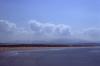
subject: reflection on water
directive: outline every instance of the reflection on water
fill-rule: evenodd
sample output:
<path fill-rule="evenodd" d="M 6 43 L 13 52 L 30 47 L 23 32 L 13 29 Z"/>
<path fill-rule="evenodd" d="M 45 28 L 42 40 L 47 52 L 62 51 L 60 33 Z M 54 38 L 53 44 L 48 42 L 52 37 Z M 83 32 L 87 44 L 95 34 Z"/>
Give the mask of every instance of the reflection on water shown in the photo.
<path fill-rule="evenodd" d="M 12 51 L 0 52 L 0 66 L 99 66 L 100 64 L 100 48 L 56 48 L 58 49 L 54 48 L 49 49 L 51 48 L 47 49 L 39 49 L 35 50 L 19 51 Z"/>

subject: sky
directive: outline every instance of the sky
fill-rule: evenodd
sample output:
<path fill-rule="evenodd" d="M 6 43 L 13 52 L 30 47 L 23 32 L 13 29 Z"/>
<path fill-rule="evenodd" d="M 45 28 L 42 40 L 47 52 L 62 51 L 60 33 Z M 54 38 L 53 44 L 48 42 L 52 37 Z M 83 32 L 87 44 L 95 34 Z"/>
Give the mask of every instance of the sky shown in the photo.
<path fill-rule="evenodd" d="M 1 36 L 0 40 L 3 41 L 9 41 L 7 40 L 14 41 L 21 40 L 25 41 L 42 40 L 47 40 L 62 39 L 77 39 L 93 41 L 100 41 L 100 5 L 100 1 L 98 0 L 9 0 L 0 0 L 0 38 Z"/>

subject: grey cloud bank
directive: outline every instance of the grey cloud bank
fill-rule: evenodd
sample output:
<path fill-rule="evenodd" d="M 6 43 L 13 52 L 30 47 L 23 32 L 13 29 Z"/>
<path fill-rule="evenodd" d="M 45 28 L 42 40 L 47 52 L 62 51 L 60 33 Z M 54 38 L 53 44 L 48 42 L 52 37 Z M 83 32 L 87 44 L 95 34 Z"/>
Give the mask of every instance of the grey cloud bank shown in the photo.
<path fill-rule="evenodd" d="M 21 42 L 19 41 L 23 42 L 27 42 L 42 41 L 50 41 L 59 39 L 63 40 L 64 39 L 65 41 L 70 40 L 67 42 L 72 42 L 77 39 L 78 41 L 78 38 L 80 42 L 80 40 L 93 41 L 100 41 L 100 29 L 98 28 L 93 28 L 83 31 L 82 33 L 78 35 L 77 33 L 77 35 L 73 34 L 70 26 L 63 24 L 57 24 L 47 23 L 39 22 L 35 20 L 32 20 L 28 22 L 28 26 L 30 27 L 25 27 L 21 28 L 16 25 L 15 23 L 9 22 L 5 20 L 0 20 L 0 42 L 14 42 L 18 41 Z M 29 29 L 24 29 L 27 28 Z"/>
<path fill-rule="evenodd" d="M 90 28 L 88 29 L 83 32 L 85 37 L 90 40 L 95 41 L 100 41 L 100 28 Z"/>
<path fill-rule="evenodd" d="M 69 36 L 70 34 L 70 29 L 67 25 L 61 24 L 55 24 L 47 23 L 43 23 L 32 20 L 31 22 L 30 20 L 30 24 L 31 30 L 38 34 L 39 33 L 42 35 L 49 35 L 47 36 L 51 35 L 64 36 Z"/>

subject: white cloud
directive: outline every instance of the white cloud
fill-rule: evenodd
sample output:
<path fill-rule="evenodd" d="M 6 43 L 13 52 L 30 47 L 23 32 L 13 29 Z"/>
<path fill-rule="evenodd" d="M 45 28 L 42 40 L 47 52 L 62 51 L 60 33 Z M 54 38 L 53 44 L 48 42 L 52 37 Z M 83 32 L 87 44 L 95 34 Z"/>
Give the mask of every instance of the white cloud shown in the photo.
<path fill-rule="evenodd" d="M 29 23 L 29 25 L 32 31 L 36 32 L 37 33 L 41 32 L 42 25 L 43 24 L 34 20 L 31 20 Z"/>
<path fill-rule="evenodd" d="M 67 36 L 65 37 L 70 36 L 71 32 L 70 31 L 70 27 L 66 25 L 62 24 L 59 24 L 57 25 L 55 30 L 56 34 L 63 36 Z"/>
<path fill-rule="evenodd" d="M 83 33 L 84 39 L 90 40 L 93 41 L 100 41 L 100 29 L 98 28 L 90 28 L 86 29 Z"/>
<path fill-rule="evenodd" d="M 33 42 L 35 40 L 43 40 L 47 41 L 55 39 L 60 39 L 58 38 L 63 39 L 79 39 L 83 40 L 82 39 L 94 41 L 100 41 L 100 29 L 96 28 L 92 29 L 88 29 L 86 30 L 81 34 L 82 33 L 77 34 L 73 34 L 72 36 L 72 32 L 69 26 L 64 24 L 58 24 L 48 23 L 40 22 L 33 20 L 29 21 L 29 24 L 26 24 L 29 26 L 25 27 L 21 27 L 23 28 L 17 27 L 18 26 L 14 23 L 3 20 L 0 20 L 0 42 L 3 41 L 19 41 L 19 40 L 24 42 L 28 41 Z M 28 28 L 30 29 L 25 29 Z"/>
<path fill-rule="evenodd" d="M 31 20 L 28 25 L 30 28 L 31 29 L 26 30 L 28 29 L 25 29 L 29 27 L 22 27 L 24 28 L 16 27 L 18 26 L 14 23 L 9 22 L 4 20 L 0 20 L 0 40 L 3 41 L 3 40 L 6 41 L 15 41 L 19 40 L 22 41 L 20 40 L 24 41 L 28 41 L 41 40 L 51 40 L 56 38 L 67 37 L 70 35 L 69 27 L 67 25 L 59 24 L 44 23 L 35 21 L 36 20 Z"/>
<path fill-rule="evenodd" d="M 16 25 L 14 23 L 10 23 L 10 22 L 4 20 L 0 20 L 0 32 L 4 32 L 2 33 L 8 32 L 12 32 L 16 29 Z"/>
<path fill-rule="evenodd" d="M 46 35 L 48 35 L 52 34 L 53 35 L 54 34 L 54 30 L 56 25 L 54 24 L 46 23 L 45 22 L 42 26 L 41 32 L 45 34 Z"/>
<path fill-rule="evenodd" d="M 0 40 L 2 41 L 4 41 L 2 40 L 7 41 L 12 39 L 12 34 L 13 36 L 14 31 L 16 31 L 16 25 L 7 21 L 3 20 L 0 20 Z"/>
<path fill-rule="evenodd" d="M 59 24 L 45 23 L 39 22 L 32 20 L 34 21 L 31 20 L 29 24 L 30 24 L 30 27 L 33 32 L 37 34 L 43 35 L 44 37 L 44 35 L 49 36 L 51 36 L 55 38 L 56 37 L 60 37 L 65 36 L 66 37 L 70 36 L 70 30 L 69 26 L 63 24 Z"/>

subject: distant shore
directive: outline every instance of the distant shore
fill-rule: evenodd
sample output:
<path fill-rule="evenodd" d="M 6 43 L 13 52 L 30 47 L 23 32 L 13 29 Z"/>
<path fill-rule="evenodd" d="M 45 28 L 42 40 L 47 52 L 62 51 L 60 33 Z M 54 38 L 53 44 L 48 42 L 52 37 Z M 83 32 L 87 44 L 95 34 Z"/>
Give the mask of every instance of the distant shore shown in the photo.
<path fill-rule="evenodd" d="M 24 44 L 26 45 L 0 45 L 0 52 L 4 51 L 2 52 L 7 51 L 12 51 L 19 50 L 17 51 L 24 50 L 33 50 L 42 49 L 46 49 L 59 48 L 77 48 L 80 47 L 80 48 L 84 47 L 82 48 L 87 47 L 96 47 L 92 45 L 28 45 Z"/>
<path fill-rule="evenodd" d="M 97 46 L 94 44 L 88 43 L 90 44 L 86 44 L 82 43 L 84 44 L 0 44 L 0 47 L 86 47 Z"/>
<path fill-rule="evenodd" d="M 68 48 L 75 47 L 73 48 L 82 47 L 95 47 L 99 46 L 99 44 L 97 45 L 94 43 L 86 43 L 72 44 L 20 44 L 12 43 L 14 44 L 8 43 L 0 43 L 0 51 L 4 51 L 15 50 L 26 50 L 37 49 L 42 48 L 40 49 L 48 48 L 46 49 L 51 48 L 65 48 L 63 47 Z"/>

